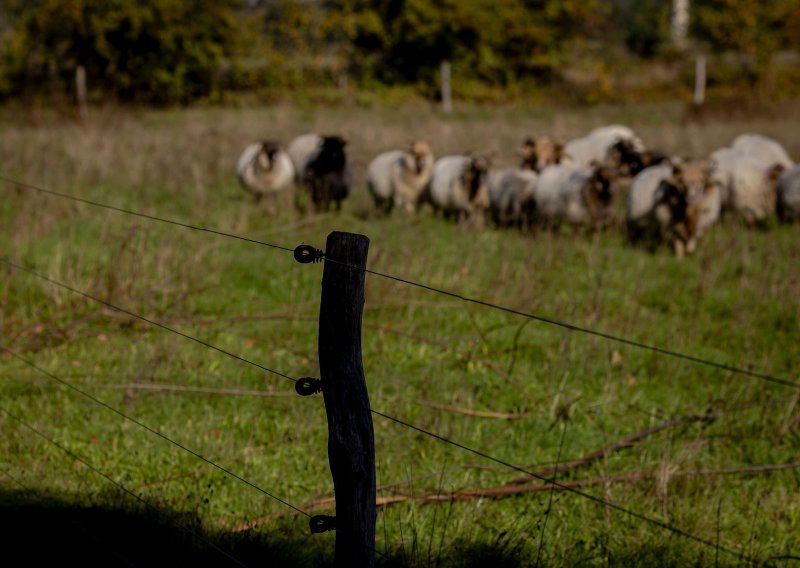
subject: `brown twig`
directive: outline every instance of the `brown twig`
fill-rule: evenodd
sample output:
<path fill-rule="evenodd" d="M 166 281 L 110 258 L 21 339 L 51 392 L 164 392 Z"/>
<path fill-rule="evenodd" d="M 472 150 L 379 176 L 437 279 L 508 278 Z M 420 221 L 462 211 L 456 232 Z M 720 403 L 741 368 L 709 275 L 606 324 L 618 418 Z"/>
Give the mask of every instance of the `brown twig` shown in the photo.
<path fill-rule="evenodd" d="M 548 491 L 561 491 L 591 486 L 625 483 L 630 483 L 656 478 L 663 473 L 657 470 L 646 472 L 634 472 L 620 475 L 559 482 L 558 484 L 546 483 L 536 483 L 537 479 L 529 478 L 530 484 L 508 484 L 496 487 L 470 489 L 450 492 L 398 494 L 381 496 L 376 499 L 376 505 L 386 507 L 408 501 L 427 503 L 446 503 L 466 501 L 478 498 L 500 498 L 512 495 Z M 765 473 L 800 468 L 800 460 L 784 464 L 734 467 L 730 468 L 679 471 L 671 472 L 670 477 L 708 476 Z M 228 527 L 233 532 L 249 531 L 275 519 L 297 514 L 293 509 L 277 513 Z M 308 512 L 333 509 L 336 503 L 334 496 L 305 503 L 301 508 Z"/>
<path fill-rule="evenodd" d="M 563 463 L 556 467 L 543 470 L 536 473 L 545 477 L 575 470 L 600 460 L 604 458 L 611 453 L 634 445 L 643 439 L 658 432 L 686 424 L 701 422 L 710 423 L 720 415 L 713 413 L 707 413 L 702 415 L 692 415 L 663 421 L 655 425 L 625 437 L 586 455 L 580 458 Z M 526 483 L 530 481 L 529 475 L 511 480 L 510 484 Z"/>
<path fill-rule="evenodd" d="M 384 400 L 391 401 L 398 401 L 396 400 L 406 401 L 423 406 L 477 417 L 508 420 L 514 420 L 528 417 L 532 413 L 508 413 L 502 412 L 477 410 L 449 405 L 421 399 L 415 400 L 411 400 L 400 397 L 380 397 Z"/>
<path fill-rule="evenodd" d="M 143 383 L 130 383 L 126 384 L 106 384 L 92 385 L 93 388 L 102 389 L 146 390 L 162 392 L 186 392 L 206 394 L 238 396 L 271 397 L 297 397 L 296 393 L 289 391 L 275 391 L 275 392 L 251 389 L 217 388 L 212 387 L 190 386 L 167 384 Z"/>

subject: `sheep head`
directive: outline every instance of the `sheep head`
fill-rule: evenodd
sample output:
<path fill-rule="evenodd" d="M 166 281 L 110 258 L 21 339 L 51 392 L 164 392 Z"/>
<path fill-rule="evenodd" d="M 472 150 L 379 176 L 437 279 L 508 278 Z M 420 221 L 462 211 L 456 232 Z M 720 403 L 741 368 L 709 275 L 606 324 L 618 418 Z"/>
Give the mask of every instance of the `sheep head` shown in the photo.
<path fill-rule="evenodd" d="M 682 163 L 673 165 L 669 182 L 686 194 L 688 200 L 692 200 L 700 198 L 713 184 L 712 174 L 713 164 L 708 161 L 703 160 Z"/>
<path fill-rule="evenodd" d="M 560 163 L 563 156 L 563 144 L 548 136 L 539 136 L 526 138 L 522 145 L 517 151 L 517 155 L 522 158 L 521 168 L 528 169 L 539 172 L 548 166 Z"/>
<path fill-rule="evenodd" d="M 773 189 L 776 189 L 778 181 L 780 177 L 785 170 L 785 166 L 781 164 L 773 164 L 767 171 L 767 180 L 770 185 Z"/>
<path fill-rule="evenodd" d="M 414 171 L 417 175 L 421 174 L 428 164 L 432 156 L 432 152 L 429 144 L 423 141 L 415 141 L 409 145 L 408 153 L 413 161 L 413 167 Z"/>
<path fill-rule="evenodd" d="M 344 139 L 338 136 L 324 136 L 321 140 L 318 153 L 309 165 L 309 168 L 317 170 L 321 173 L 327 172 L 340 171 L 344 169 L 347 161 L 344 149 L 347 143 Z"/>
<path fill-rule="evenodd" d="M 609 150 L 609 162 L 621 175 L 632 176 L 637 174 L 649 165 L 646 154 L 637 150 L 633 141 L 629 139 L 619 139 L 613 144 Z"/>
<path fill-rule="evenodd" d="M 617 176 L 615 169 L 611 167 L 592 162 L 591 168 L 592 172 L 584 187 L 582 192 L 583 200 L 591 215 L 595 218 L 601 217 L 613 199 L 614 195 L 615 183 Z"/>
<path fill-rule="evenodd" d="M 662 193 L 661 202 L 666 205 L 670 213 L 670 231 L 673 241 L 681 241 L 680 251 L 684 249 L 689 253 L 694 251 L 698 242 L 702 215 L 714 193 L 718 188 L 712 175 L 713 169 L 713 163 L 708 161 L 696 161 L 673 165 L 672 175 L 661 184 Z"/>
<path fill-rule="evenodd" d="M 490 158 L 479 154 L 470 155 L 470 160 L 464 172 L 464 184 L 468 191 L 469 201 L 475 206 L 482 208 L 488 208 L 489 202 L 488 189 L 486 185 L 486 180 L 491 163 Z"/>
<path fill-rule="evenodd" d="M 260 142 L 261 147 L 257 159 L 258 167 L 264 170 L 271 170 L 275 156 L 280 149 L 279 145 L 277 142 L 270 140 L 265 140 Z"/>

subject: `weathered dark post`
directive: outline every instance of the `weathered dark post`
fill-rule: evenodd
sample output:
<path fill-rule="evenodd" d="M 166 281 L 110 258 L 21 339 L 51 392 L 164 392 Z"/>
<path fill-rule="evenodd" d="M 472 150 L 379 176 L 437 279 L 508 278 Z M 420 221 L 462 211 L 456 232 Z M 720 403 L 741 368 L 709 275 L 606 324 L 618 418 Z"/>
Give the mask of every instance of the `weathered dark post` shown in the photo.
<path fill-rule="evenodd" d="M 319 334 L 319 357 L 322 389 L 327 415 L 329 434 L 328 450 L 336 500 L 336 540 L 335 565 L 341 567 L 372 567 L 374 563 L 376 508 L 376 485 L 373 426 L 362 361 L 361 344 L 361 330 L 363 307 L 365 299 L 365 272 L 369 241 L 366 236 L 348 233 L 334 232 L 327 237 L 320 309 Z"/>

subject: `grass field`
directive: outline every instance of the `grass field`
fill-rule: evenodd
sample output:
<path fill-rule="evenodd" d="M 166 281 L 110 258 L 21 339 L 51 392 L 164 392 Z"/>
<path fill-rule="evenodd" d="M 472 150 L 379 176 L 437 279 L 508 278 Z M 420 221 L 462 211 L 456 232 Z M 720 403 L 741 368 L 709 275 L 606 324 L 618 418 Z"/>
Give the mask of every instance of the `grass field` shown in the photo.
<path fill-rule="evenodd" d="M 513 164 L 513 149 L 528 135 L 546 131 L 568 139 L 598 125 L 619 121 L 633 127 L 650 146 L 680 155 L 702 156 L 748 130 L 775 136 L 800 158 L 800 112 L 796 104 L 769 118 L 684 124 L 677 104 L 576 110 L 541 108 L 466 109 L 447 117 L 423 106 L 397 110 L 280 108 L 97 112 L 82 125 L 42 112 L 4 112 L 0 128 L 0 174 L 46 188 L 291 247 L 303 242 L 322 247 L 330 230 L 354 231 L 370 236 L 369 268 L 489 301 L 797 382 L 800 327 L 800 227 L 774 224 L 766 230 L 748 230 L 729 217 L 711 231 L 695 255 L 683 260 L 628 248 L 619 230 L 593 234 L 466 230 L 428 214 L 375 219 L 361 182 L 341 214 L 299 217 L 285 198 L 281 214 L 272 217 L 248 200 L 232 173 L 241 149 L 255 138 L 289 139 L 306 131 L 343 132 L 357 171 L 377 152 L 426 137 L 438 155 L 470 150 L 495 152 L 497 164 Z M 561 482 L 583 481 L 582 490 L 765 564 L 789 565 L 800 557 L 800 390 L 703 366 L 518 317 L 369 275 L 363 333 L 364 366 L 373 407 L 517 465 L 544 472 L 654 426 L 658 431 L 558 476 Z M 332 560 L 334 534 L 308 535 L 307 519 L 52 380 L 9 355 L 1 355 L 0 530 L 32 558 L 76 558 L 106 566 L 128 559 L 135 565 L 226 563 L 207 543 L 183 536 L 174 523 L 187 524 L 250 565 L 320 565 Z M 289 382 L 6 266 L 0 266 L 1 345 L 303 509 L 332 494 L 322 399 L 296 397 Z M 321 265 L 298 265 L 287 252 L 171 226 L 0 184 L 0 254 L 74 287 L 293 377 L 318 376 L 316 348 Z M 538 480 L 516 495 L 424 503 L 413 496 L 503 486 L 521 474 L 376 417 L 375 427 L 379 496 L 406 496 L 410 499 L 379 510 L 376 546 L 383 566 L 683 565 L 743 565 L 748 561 L 567 492 L 536 491 Z M 159 516 L 6 414 L 11 413 L 166 512 Z M 792 464 L 796 467 L 764 472 L 759 466 Z"/>

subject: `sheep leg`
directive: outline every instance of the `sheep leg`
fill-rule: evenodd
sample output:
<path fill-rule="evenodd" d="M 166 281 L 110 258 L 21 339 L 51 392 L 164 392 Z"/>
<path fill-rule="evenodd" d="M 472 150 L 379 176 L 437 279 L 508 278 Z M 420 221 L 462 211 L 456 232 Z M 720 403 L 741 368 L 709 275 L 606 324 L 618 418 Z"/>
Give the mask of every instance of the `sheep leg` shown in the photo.
<path fill-rule="evenodd" d="M 685 246 L 682 240 L 677 239 L 673 241 L 674 253 L 677 259 L 682 259 L 685 257 Z"/>

